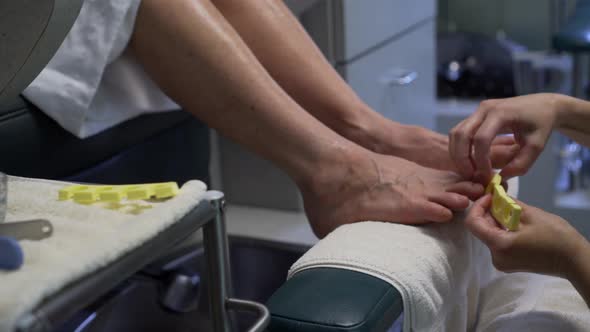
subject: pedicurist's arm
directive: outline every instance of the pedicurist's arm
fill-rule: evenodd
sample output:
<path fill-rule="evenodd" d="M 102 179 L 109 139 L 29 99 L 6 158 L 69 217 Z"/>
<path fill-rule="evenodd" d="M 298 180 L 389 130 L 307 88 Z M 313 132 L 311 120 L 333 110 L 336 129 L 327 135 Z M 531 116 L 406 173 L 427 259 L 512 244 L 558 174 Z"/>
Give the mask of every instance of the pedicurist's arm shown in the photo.
<path fill-rule="evenodd" d="M 546 212 L 518 201 L 523 209 L 519 229 L 513 232 L 505 231 L 493 218 L 488 211 L 491 204 L 491 195 L 486 195 L 478 200 L 473 206 L 465 220 L 467 226 L 470 231 L 489 247 L 491 253 L 494 266 L 498 269 L 505 272 L 531 272 L 561 277 L 569 279 L 584 299 L 586 303 L 590 305 L 590 243 L 566 221 L 558 216 Z"/>
<path fill-rule="evenodd" d="M 566 96 L 561 96 L 560 98 L 562 106 L 560 107 L 557 122 L 557 130 L 581 144 L 586 146 L 590 146 L 590 102 L 587 101 Z"/>
<path fill-rule="evenodd" d="M 451 132 L 449 150 L 458 169 L 463 176 L 485 184 L 489 181 L 492 173 L 491 150 L 492 143 L 500 133 L 514 133 L 511 157 L 506 161 L 507 165 L 502 168 L 501 175 L 506 178 L 525 174 L 532 165 L 542 151 L 553 129 L 559 130 L 573 139 L 585 145 L 590 145 L 590 103 L 564 95 L 554 94 L 535 94 L 521 97 L 483 101 L 475 113 L 455 127 Z"/>

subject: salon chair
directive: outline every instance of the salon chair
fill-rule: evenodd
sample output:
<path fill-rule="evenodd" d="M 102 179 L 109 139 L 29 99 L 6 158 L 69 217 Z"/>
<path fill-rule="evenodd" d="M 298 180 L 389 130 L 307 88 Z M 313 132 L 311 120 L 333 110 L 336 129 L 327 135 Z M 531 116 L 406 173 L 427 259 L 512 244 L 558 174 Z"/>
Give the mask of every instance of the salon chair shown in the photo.
<path fill-rule="evenodd" d="M 32 81 L 54 54 L 72 24 L 61 24 L 74 21 L 82 1 L 25 0 L 16 2 L 4 0 L 0 3 L 0 169 L 11 175 L 73 181 L 117 184 L 165 181 L 175 181 L 182 183 L 190 179 L 198 179 L 208 183 L 209 143 L 209 132 L 205 125 L 185 112 L 172 112 L 146 115 L 129 121 L 82 141 L 71 134 L 18 94 Z"/>
<path fill-rule="evenodd" d="M 146 115 L 133 119 L 87 139 L 79 139 L 70 134 L 21 96 L 20 92 L 32 81 L 54 54 L 79 12 L 82 0 L 22 0 L 18 1 L 0 0 L 0 170 L 11 175 L 93 183 L 139 183 L 165 181 L 175 181 L 182 183 L 190 179 L 199 179 L 207 183 L 209 179 L 209 130 L 205 125 L 185 112 L 174 112 Z M 402 312 L 402 299 L 396 289 L 377 278 L 358 272 L 329 268 L 316 268 L 299 273 L 281 286 L 267 302 L 272 314 L 272 321 L 268 331 L 366 331 L 387 332 Z M 184 248 L 181 252 L 170 254 L 163 263 L 150 266 L 146 274 L 154 276 L 162 271 L 162 266 L 172 262 L 190 261 L 194 253 Z"/>

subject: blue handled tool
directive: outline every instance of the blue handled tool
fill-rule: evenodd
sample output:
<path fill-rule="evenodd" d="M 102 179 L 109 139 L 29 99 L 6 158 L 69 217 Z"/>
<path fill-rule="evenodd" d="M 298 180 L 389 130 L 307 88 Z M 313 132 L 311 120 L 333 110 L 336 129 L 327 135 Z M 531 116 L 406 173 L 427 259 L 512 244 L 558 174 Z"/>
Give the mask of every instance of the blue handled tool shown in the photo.
<path fill-rule="evenodd" d="M 17 240 L 32 240 L 34 241 L 41 240 L 50 236 L 53 232 L 53 227 L 49 221 L 39 219 L 41 220 L 33 220 L 10 223 L 0 223 L 0 270 L 11 270 L 18 269 L 23 263 L 24 259 L 22 250 Z"/>
<path fill-rule="evenodd" d="M 21 247 L 15 239 L 4 236 L 0 236 L 0 270 L 14 270 L 19 268 L 23 265 L 24 256 Z M 6 213 L 7 187 L 7 176 L 3 173 L 0 172 L 0 223 L 4 222 Z"/>
<path fill-rule="evenodd" d="M 4 237 L 0 237 L 0 270 L 15 270 L 19 269 L 22 265 L 24 261 L 24 257 L 22 249 L 18 242 L 14 238 Z"/>

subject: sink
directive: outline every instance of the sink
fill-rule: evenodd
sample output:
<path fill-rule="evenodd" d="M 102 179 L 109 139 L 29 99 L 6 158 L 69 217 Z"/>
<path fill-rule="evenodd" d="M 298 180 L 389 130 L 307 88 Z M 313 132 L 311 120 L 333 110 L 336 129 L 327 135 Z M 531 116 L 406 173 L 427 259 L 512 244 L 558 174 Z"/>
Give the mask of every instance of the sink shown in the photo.
<path fill-rule="evenodd" d="M 212 331 L 208 311 L 208 283 L 203 248 L 194 246 L 182 250 L 156 262 L 120 285 L 102 299 L 79 314 L 56 332 L 143 331 Z M 229 241 L 233 288 L 233 297 L 265 303 L 268 299 L 285 281 L 289 268 L 309 247 L 249 238 L 230 236 Z M 166 300 L 173 283 L 179 276 L 192 281 L 193 291 L 186 301 L 171 304 Z M 235 331 L 244 331 L 253 323 L 256 317 L 248 313 L 237 313 L 233 316 Z"/>

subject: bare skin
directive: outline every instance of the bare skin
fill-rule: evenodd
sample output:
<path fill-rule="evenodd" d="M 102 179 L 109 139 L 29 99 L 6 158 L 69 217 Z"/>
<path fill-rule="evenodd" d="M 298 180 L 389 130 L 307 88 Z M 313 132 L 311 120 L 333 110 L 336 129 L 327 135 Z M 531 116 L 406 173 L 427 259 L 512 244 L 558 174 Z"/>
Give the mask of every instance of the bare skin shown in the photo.
<path fill-rule="evenodd" d="M 232 25 L 265 68 L 289 95 L 306 110 L 319 120 L 344 137 L 372 151 L 396 156 L 413 161 L 423 166 L 446 170 L 456 170 L 448 152 L 448 137 L 420 127 L 403 125 L 388 119 L 373 110 L 360 99 L 328 62 L 295 17 L 281 0 L 242 1 L 238 0 L 213 0 L 212 2 Z M 494 146 L 495 160 L 500 159 L 509 151 L 503 144 Z"/>
<path fill-rule="evenodd" d="M 399 158 L 383 156 L 370 151 L 346 139 L 310 115 L 281 88 L 215 6 L 207 0 L 143 0 L 140 7 L 130 47 L 147 72 L 165 92 L 185 109 L 201 119 L 224 135 L 278 165 L 294 179 L 303 193 L 307 212 L 316 234 L 323 236 L 341 224 L 372 219 L 395 222 L 416 223 L 451 220 L 452 210 L 463 210 L 468 204 L 468 198 L 480 196 L 484 187 L 462 180 L 454 173 L 427 169 Z"/>
<path fill-rule="evenodd" d="M 373 220 L 395 222 L 407 224 L 422 224 L 426 220 L 436 222 L 446 222 L 452 219 L 453 211 L 465 210 L 469 204 L 468 198 L 475 199 L 481 195 L 483 186 L 462 180 L 458 174 L 447 171 L 441 171 L 420 166 L 412 162 L 396 157 L 378 154 L 373 154 L 370 164 L 366 164 L 365 169 L 349 167 L 347 172 L 343 174 L 344 181 L 336 181 L 326 184 L 326 191 L 312 192 L 302 191 L 307 215 L 316 233 L 323 235 L 343 224 L 364 220 Z"/>
<path fill-rule="evenodd" d="M 514 232 L 508 232 L 499 226 L 488 211 L 491 204 L 491 194 L 483 197 L 475 203 L 466 218 L 466 226 L 489 247 L 495 267 L 503 272 L 535 272 L 569 279 L 590 306 L 590 243 L 580 234 L 566 221 L 560 217 L 520 202 L 519 203 L 523 208 L 519 230 Z"/>
<path fill-rule="evenodd" d="M 483 102 L 475 113 L 455 127 L 450 134 L 450 142 L 449 151 L 460 173 L 466 178 L 474 178 L 481 183 L 487 183 L 491 177 L 493 157 L 490 148 L 497 135 L 504 133 L 514 133 L 514 153 L 503 168 L 501 175 L 506 178 L 525 174 L 543 150 L 552 130 L 557 130 L 585 145 L 590 144 L 590 135 L 587 130 L 590 126 L 590 103 L 585 101 L 562 95 L 544 93 L 505 99 L 489 100 Z"/>
<path fill-rule="evenodd" d="M 525 174 L 535 161 L 545 145 L 552 131 L 557 130 L 584 145 L 590 146 L 590 102 L 558 94 L 535 94 L 513 98 L 485 101 L 474 114 L 460 124 L 451 132 L 450 151 L 461 172 L 466 176 L 474 175 L 485 180 L 491 172 L 489 153 L 489 145 L 499 133 L 512 132 L 515 137 L 516 153 L 502 170 L 505 177 Z M 488 211 L 490 207 L 491 198 L 489 195 L 477 200 L 466 218 L 466 226 L 489 247 L 495 266 L 500 270 L 508 272 L 524 271 L 551 275 L 569 279 L 590 306 L 590 243 L 566 221 L 560 217 L 519 202 L 523 209 L 520 226 L 517 231 L 508 232 L 498 225 Z"/>

